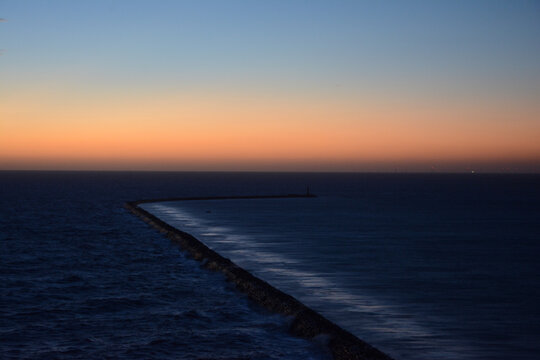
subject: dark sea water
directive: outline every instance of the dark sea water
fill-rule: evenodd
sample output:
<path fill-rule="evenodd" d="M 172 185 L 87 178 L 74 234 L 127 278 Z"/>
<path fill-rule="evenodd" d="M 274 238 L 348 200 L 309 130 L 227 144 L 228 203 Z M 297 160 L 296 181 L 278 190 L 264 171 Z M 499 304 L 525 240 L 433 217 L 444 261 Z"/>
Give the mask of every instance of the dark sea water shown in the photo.
<path fill-rule="evenodd" d="M 335 322 L 398 359 L 539 359 L 540 347 L 540 175 L 341 174 L 113 173 L 26 173 L 0 172 L 0 358 L 177 358 L 316 359 L 328 357 L 321 345 L 290 337 L 286 331 L 288 319 L 266 313 L 235 290 L 220 274 L 210 272 L 186 257 L 164 237 L 122 208 L 123 201 L 172 196 L 256 195 L 304 192 L 307 184 L 318 197 L 305 199 L 237 200 L 152 203 L 143 206 L 171 224 L 200 238 L 203 242 L 280 289 L 291 294 Z"/>

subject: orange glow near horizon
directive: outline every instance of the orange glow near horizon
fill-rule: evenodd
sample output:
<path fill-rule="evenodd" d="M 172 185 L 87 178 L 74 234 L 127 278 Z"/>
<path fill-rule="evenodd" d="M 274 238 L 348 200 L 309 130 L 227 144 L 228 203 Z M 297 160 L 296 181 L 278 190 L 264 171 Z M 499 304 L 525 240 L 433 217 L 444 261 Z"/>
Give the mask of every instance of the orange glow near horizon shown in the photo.
<path fill-rule="evenodd" d="M 22 99 L 9 99 L 0 106 L 0 123 L 0 165 L 4 168 L 64 168 L 98 169 L 102 168 L 198 170 L 226 169 L 251 170 L 279 169 L 290 164 L 305 164 L 305 170 L 324 170 L 338 164 L 344 164 L 342 171 L 354 164 L 371 163 L 395 164 L 420 162 L 438 164 L 478 161 L 537 161 L 540 157 L 540 130 L 538 109 L 508 108 L 504 111 L 486 106 L 451 108 L 430 106 L 368 102 L 364 104 L 344 101 L 317 101 L 304 99 L 258 98 L 246 96 L 217 96 L 213 98 L 193 95 L 179 95 L 157 98 L 147 97 L 91 101 L 81 101 L 75 97 L 39 95 Z M 511 125 L 517 116 L 522 123 L 530 118 L 528 127 Z"/>
<path fill-rule="evenodd" d="M 540 41 L 539 5 L 531 2 L 366 2 L 318 2 L 309 7 L 302 1 L 273 2 L 163 1 L 119 2 L 113 6 L 108 1 L 35 3 L 32 7 L 19 1 L 2 2 L 0 58 L 0 170 L 19 169 L 106 170 L 387 171 L 465 171 L 540 172 Z"/>

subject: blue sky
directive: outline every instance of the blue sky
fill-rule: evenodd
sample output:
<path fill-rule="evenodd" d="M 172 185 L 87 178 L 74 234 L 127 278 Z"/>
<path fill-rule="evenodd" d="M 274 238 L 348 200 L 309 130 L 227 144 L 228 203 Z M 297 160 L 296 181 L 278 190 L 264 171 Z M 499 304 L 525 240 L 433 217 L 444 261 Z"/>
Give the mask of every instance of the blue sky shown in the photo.
<path fill-rule="evenodd" d="M 1 95 L 16 98 L 32 92 L 77 93 L 83 99 L 118 95 L 156 96 L 174 92 L 206 92 L 214 94 L 312 99 L 344 99 L 352 103 L 360 99 L 370 99 L 374 102 L 426 102 L 436 104 L 464 104 L 469 102 L 521 104 L 536 111 L 535 105 L 540 99 L 540 1 L 209 1 L 49 1 L 1 0 L 0 47 L 3 51 L 0 61 Z M 528 123 L 536 121 L 530 117 L 519 121 Z"/>
<path fill-rule="evenodd" d="M 293 85 L 311 88 L 320 84 L 321 88 L 337 83 L 356 88 L 368 85 L 386 84 L 390 87 L 412 86 L 431 91 L 435 86 L 472 88 L 484 84 L 489 87 L 513 84 L 514 91 L 538 90 L 540 75 L 540 3 L 536 1 L 331 1 L 98 1 L 4 1 L 0 11 L 7 22 L 2 23 L 0 42 L 4 50 L 3 67 L 11 73 L 60 73 L 69 72 L 96 73 L 106 77 L 153 78 L 160 82 L 182 80 L 206 83 L 210 86 L 233 81 L 253 86 L 252 81 L 278 88 Z"/>

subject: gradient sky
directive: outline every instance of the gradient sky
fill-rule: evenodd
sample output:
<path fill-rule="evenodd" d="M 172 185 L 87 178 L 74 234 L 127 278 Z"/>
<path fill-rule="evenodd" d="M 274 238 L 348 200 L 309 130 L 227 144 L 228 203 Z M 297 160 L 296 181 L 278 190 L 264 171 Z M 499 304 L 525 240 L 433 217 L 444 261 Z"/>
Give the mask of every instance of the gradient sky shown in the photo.
<path fill-rule="evenodd" d="M 453 0 L 399 1 L 284 1 L 133 1 L 52 1 L 0 0 L 0 169 L 287 170 L 330 171 L 540 171 L 540 1 Z"/>

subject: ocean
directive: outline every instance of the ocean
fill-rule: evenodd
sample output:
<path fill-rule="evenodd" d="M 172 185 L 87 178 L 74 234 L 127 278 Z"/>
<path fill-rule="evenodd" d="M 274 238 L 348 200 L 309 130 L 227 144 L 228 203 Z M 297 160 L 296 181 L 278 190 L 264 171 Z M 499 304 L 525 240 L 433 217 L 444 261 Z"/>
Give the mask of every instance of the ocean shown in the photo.
<path fill-rule="evenodd" d="M 323 338 L 312 342 L 290 336 L 287 331 L 289 319 L 270 313 L 252 303 L 220 274 L 209 271 L 182 253 L 178 247 L 123 208 L 126 201 L 150 198 L 203 196 L 272 195 L 305 192 L 307 186 L 317 198 L 240 200 L 213 200 L 148 203 L 141 206 L 168 223 L 197 237 L 210 247 L 284 292 L 291 294 L 332 321 L 397 359 L 537 359 L 540 353 L 540 261 L 540 175 L 439 174 L 212 173 L 89 172 L 0 172 L 0 282 L 0 358 L 94 358 L 329 359 Z"/>

